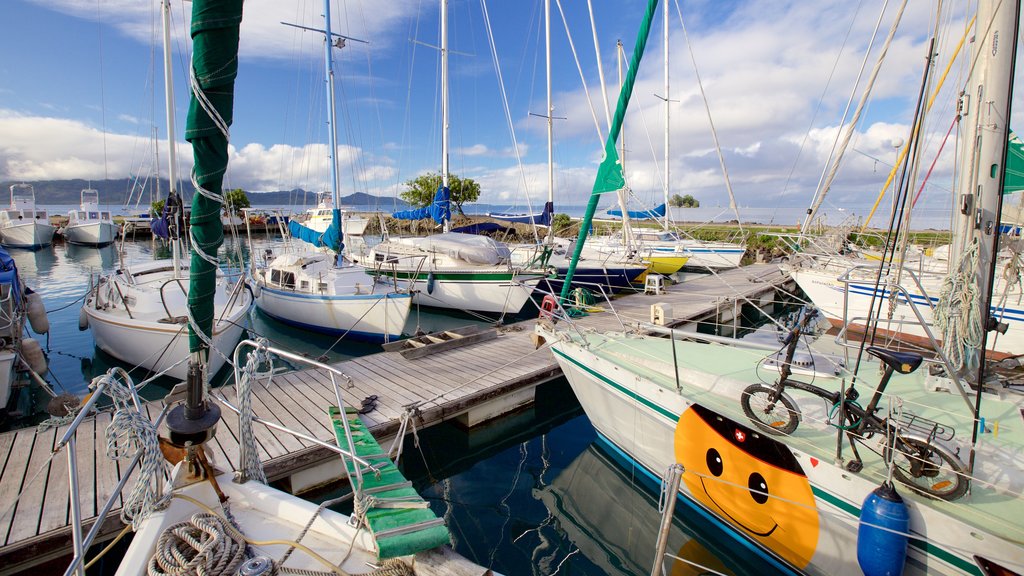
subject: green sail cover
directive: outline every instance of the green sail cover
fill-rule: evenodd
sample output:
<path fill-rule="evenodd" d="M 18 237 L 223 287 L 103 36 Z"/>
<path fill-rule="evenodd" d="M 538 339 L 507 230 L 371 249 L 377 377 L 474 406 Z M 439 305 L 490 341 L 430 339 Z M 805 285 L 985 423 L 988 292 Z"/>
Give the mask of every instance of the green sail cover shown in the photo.
<path fill-rule="evenodd" d="M 186 138 L 193 146 L 194 159 L 193 180 L 196 185 L 218 197 L 222 195 L 223 178 L 228 162 L 228 137 L 226 132 L 232 121 L 234 83 L 237 72 L 237 57 L 243 0 L 194 0 L 192 6 L 192 23 L 193 55 L 192 62 L 193 86 L 186 126 Z M 196 324 L 190 327 L 190 352 L 196 352 L 206 348 L 196 329 L 211 338 L 214 312 L 213 297 L 216 286 L 216 266 L 199 255 L 199 250 L 215 259 L 223 240 L 223 230 L 220 216 L 222 201 L 212 199 L 198 192 L 194 193 L 190 221 L 193 244 L 190 268 L 189 309 Z M 205 110 L 203 104 L 214 109 L 215 113 Z M 217 115 L 223 122 L 218 126 Z"/>
<path fill-rule="evenodd" d="M 1006 158 L 1003 193 L 1010 194 L 1024 190 L 1024 143 L 1015 133 L 1011 131 L 1008 138 L 1008 144 Z"/>
<path fill-rule="evenodd" d="M 628 70 L 620 91 L 615 114 L 604 149 L 604 157 L 600 166 L 581 226 L 575 249 L 563 282 L 560 301 L 565 302 L 570 291 L 570 285 L 597 207 L 601 194 L 618 190 L 625 186 L 621 163 L 615 148 L 645 48 L 658 0 L 649 0 L 645 15 L 640 27 Z"/>

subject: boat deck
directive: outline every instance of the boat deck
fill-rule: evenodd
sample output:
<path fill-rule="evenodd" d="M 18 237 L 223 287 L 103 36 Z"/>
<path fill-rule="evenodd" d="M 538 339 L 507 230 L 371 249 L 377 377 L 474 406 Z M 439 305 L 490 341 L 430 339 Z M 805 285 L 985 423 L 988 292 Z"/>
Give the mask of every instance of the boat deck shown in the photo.
<path fill-rule="evenodd" d="M 344 402 L 358 409 L 366 397 L 376 396 L 376 408 L 362 417 L 372 435 L 381 440 L 395 435 L 407 410 L 419 429 L 478 410 L 483 413 L 466 422 L 467 426 L 531 402 L 534 387 L 561 374 L 558 365 L 547 348 L 535 349 L 531 337 L 534 319 L 498 328 L 499 337 L 413 359 L 406 359 L 398 351 L 382 352 L 341 362 L 335 366 L 351 378 L 352 387 L 344 389 Z M 50 455 L 65 428 L 39 430 L 32 428 L 0 434 L 0 574 L 16 573 L 38 563 L 67 554 L 70 543 L 70 503 L 66 452 Z M 622 327 L 619 319 L 633 325 L 650 321 L 652 303 L 661 303 L 671 308 L 665 324 L 682 326 L 704 320 L 730 320 L 749 302 L 770 305 L 777 291 L 791 284 L 775 265 L 762 264 L 726 271 L 668 287 L 659 295 L 629 295 L 613 300 L 616 315 L 598 311 L 576 321 L 583 329 L 612 330 Z M 337 403 L 330 379 L 324 371 L 305 370 L 275 375 L 270 385 L 254 387 L 253 407 L 256 415 L 333 445 L 336 440 L 326 408 Z M 86 419 L 77 435 L 78 480 L 87 530 L 114 489 L 128 463 L 112 461 L 105 456 L 105 429 L 112 418 L 108 411 Z M 255 429 L 262 462 L 270 480 L 289 479 L 330 460 L 342 467 L 337 457 L 325 447 L 256 425 Z M 239 459 L 237 418 L 226 408 L 218 433 L 209 446 L 217 467 L 232 470 Z M 99 541 L 120 530 L 119 502 L 105 520 Z M 147 402 L 146 409 L 154 420 L 163 408 L 160 402 Z M 234 403 L 234 388 L 221 390 Z"/>

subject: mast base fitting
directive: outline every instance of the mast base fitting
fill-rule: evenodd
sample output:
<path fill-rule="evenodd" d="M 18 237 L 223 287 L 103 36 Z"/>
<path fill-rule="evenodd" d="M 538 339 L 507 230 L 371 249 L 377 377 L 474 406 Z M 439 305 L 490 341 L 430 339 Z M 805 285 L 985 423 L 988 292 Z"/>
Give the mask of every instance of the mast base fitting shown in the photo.
<path fill-rule="evenodd" d="M 166 419 L 166 423 L 169 433 L 169 440 L 174 446 L 183 447 L 201 445 L 214 436 L 221 413 L 219 406 L 208 401 L 203 412 L 198 419 L 188 419 L 185 414 L 186 409 L 185 405 L 178 405 L 169 412 Z"/>

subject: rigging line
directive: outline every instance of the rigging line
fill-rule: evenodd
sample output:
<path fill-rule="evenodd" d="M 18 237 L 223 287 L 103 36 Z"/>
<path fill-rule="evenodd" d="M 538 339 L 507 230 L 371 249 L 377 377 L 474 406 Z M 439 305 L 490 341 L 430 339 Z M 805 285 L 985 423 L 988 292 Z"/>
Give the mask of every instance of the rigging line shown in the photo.
<path fill-rule="evenodd" d="M 592 35 L 593 39 L 602 95 L 602 100 L 605 113 L 606 125 L 606 131 L 610 131 L 611 121 L 611 112 L 606 83 L 604 79 L 603 66 L 597 32 L 593 9 L 591 0 L 587 0 L 588 11 L 590 20 Z"/>
<path fill-rule="evenodd" d="M 976 20 L 976 14 L 968 23 L 960 40 L 950 57 L 949 61 L 927 104 L 926 113 L 930 110 L 942 87 L 966 39 L 973 28 Z M 881 190 L 869 214 L 862 225 L 861 232 L 867 229 L 868 224 L 876 211 L 882 199 L 888 190 L 888 187 L 896 176 L 896 167 L 902 162 L 908 151 L 908 146 L 904 146 L 895 164 Z M 976 59 L 971 66 L 972 71 Z"/>
<path fill-rule="evenodd" d="M 604 137 L 590 93 L 580 62 L 571 33 L 561 4 L 561 0 L 555 0 L 560 14 L 569 44 L 581 81 L 588 104 L 589 109 L 593 120 L 598 139 L 599 147 L 603 145 Z"/>
<path fill-rule="evenodd" d="M 725 183 L 729 196 L 731 208 L 736 216 L 740 235 L 744 234 L 743 227 L 726 165 L 708 101 L 700 75 L 692 48 L 679 5 L 678 0 L 675 0 L 676 9 L 680 24 L 682 27 L 692 65 L 693 65 L 698 87 L 700 91 L 714 140 L 716 150 L 723 174 Z"/>
<path fill-rule="evenodd" d="M 814 217 L 837 175 L 848 145 L 854 134 L 880 72 L 883 63 L 893 42 L 907 4 L 907 0 L 903 0 L 896 12 L 885 41 L 882 46 L 852 117 L 843 127 L 841 139 L 838 152 L 833 159 L 824 180 L 819 187 L 819 193 L 808 212 L 800 230 L 804 231 Z"/>
<path fill-rule="evenodd" d="M 508 103 L 508 99 L 497 54 L 486 0 L 481 0 L 481 4 L 487 37 L 493 63 L 498 81 L 499 89 L 502 99 L 503 109 L 509 132 L 512 139 L 512 147 L 514 151 L 526 198 L 526 205 L 529 213 L 533 213 L 532 204 L 530 199 L 529 188 L 516 135 L 513 121 Z M 540 244 L 539 234 L 536 226 L 531 226 L 536 244 Z"/>

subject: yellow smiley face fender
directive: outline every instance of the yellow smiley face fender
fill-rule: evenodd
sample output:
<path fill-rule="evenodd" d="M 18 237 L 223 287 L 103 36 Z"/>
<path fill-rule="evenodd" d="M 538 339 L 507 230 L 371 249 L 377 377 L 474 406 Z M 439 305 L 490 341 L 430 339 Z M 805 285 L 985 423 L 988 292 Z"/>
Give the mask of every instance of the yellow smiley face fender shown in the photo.
<path fill-rule="evenodd" d="M 682 414 L 676 428 L 674 442 L 676 459 L 685 469 L 683 477 L 692 496 L 714 513 L 798 568 L 805 568 L 816 550 L 819 534 L 819 518 L 809 481 L 790 450 L 782 443 L 698 405 L 693 405 Z"/>

